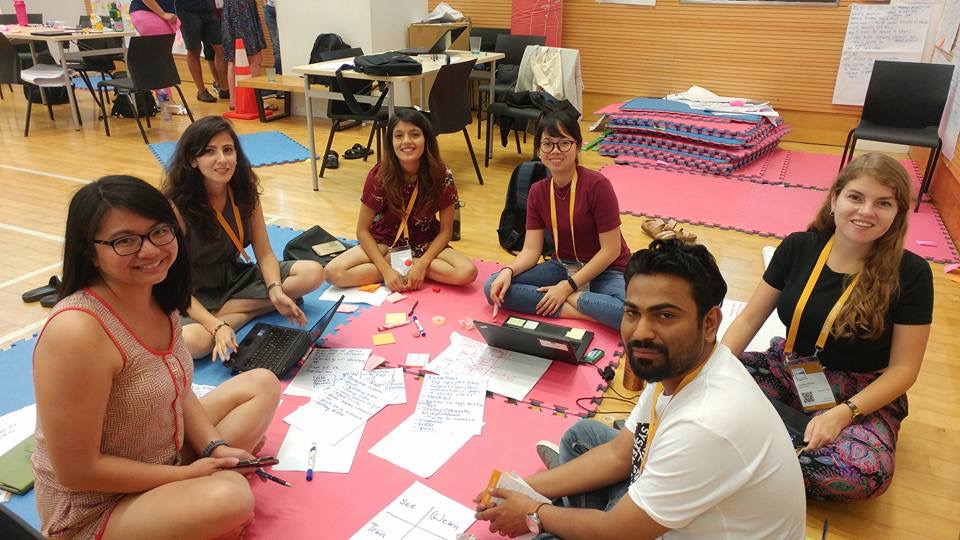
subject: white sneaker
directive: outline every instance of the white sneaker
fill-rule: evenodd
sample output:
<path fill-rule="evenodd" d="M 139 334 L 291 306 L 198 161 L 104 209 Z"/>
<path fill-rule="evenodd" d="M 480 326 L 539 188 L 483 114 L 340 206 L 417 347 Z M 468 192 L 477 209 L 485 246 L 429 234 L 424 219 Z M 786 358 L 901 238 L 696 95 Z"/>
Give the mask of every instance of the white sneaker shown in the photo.
<path fill-rule="evenodd" d="M 537 453 L 544 466 L 548 469 L 554 468 L 560 465 L 561 461 L 560 459 L 559 446 L 552 441 L 542 440 L 537 443 L 536 448 Z"/>

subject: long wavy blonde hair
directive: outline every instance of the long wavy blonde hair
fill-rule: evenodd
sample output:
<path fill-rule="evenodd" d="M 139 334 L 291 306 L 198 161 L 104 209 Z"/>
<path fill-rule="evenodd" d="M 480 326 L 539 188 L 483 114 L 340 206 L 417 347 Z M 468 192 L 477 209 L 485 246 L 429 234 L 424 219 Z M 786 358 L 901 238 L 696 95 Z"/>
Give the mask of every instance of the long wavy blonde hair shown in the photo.
<path fill-rule="evenodd" d="M 875 241 L 864 261 L 859 280 L 848 301 L 841 310 L 831 332 L 834 337 L 848 338 L 877 339 L 885 330 L 885 316 L 892 298 L 899 290 L 899 271 L 907 225 L 907 216 L 912 196 L 911 182 L 905 169 L 896 159 L 881 153 L 868 153 L 853 160 L 840 172 L 816 216 L 808 226 L 808 230 L 831 234 L 835 233 L 836 227 L 831 205 L 840 195 L 849 182 L 864 177 L 869 177 L 892 190 L 897 206 L 897 213 L 888 230 Z"/>

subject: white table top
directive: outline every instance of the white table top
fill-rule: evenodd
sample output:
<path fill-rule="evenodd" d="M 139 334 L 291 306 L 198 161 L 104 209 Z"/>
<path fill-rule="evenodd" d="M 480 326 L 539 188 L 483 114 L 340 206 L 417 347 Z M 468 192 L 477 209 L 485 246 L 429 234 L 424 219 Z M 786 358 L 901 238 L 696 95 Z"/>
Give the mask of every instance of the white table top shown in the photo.
<path fill-rule="evenodd" d="M 83 33 L 82 31 L 71 29 L 63 29 L 64 32 L 71 32 L 70 34 L 53 36 L 36 35 L 32 32 L 52 32 L 58 30 L 41 26 L 30 26 L 24 27 L 16 25 L 0 25 L 0 32 L 9 39 L 40 41 L 75 41 L 93 39 L 135 36 L 137 32 L 131 31 L 118 32 L 111 30 L 105 30 L 102 32 L 93 32 Z"/>
<path fill-rule="evenodd" d="M 422 55 L 411 57 L 423 63 L 423 72 L 419 74 L 389 77 L 363 74 L 352 70 L 345 72 L 345 76 L 356 79 L 379 80 L 386 80 L 394 82 L 414 81 L 427 74 L 437 72 L 446 63 L 442 59 L 444 55 Z M 354 58 L 346 58 L 331 61 L 292 67 L 292 72 L 300 74 L 326 76 L 334 76 L 339 68 L 344 64 L 352 65 Z M 504 53 L 483 52 L 476 54 L 465 51 L 458 51 L 450 50 L 445 53 L 451 57 L 451 64 L 476 59 L 478 64 L 493 62 L 505 58 Z"/>

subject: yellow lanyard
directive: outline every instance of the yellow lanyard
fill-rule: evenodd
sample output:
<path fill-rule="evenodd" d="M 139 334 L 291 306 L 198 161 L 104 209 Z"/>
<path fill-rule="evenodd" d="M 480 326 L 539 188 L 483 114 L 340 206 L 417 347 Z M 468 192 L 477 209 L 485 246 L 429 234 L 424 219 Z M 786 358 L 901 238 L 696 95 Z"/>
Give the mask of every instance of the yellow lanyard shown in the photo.
<path fill-rule="evenodd" d="M 802 314 L 814 287 L 831 252 L 834 242 L 834 238 L 832 235 L 822 250 L 816 263 L 797 302 L 787 335 L 784 350 L 785 358 L 792 353 L 797 335 L 800 321 Z M 859 279 L 859 272 L 850 282 L 826 317 L 816 343 L 816 350 L 814 356 L 823 349 L 834 322 L 842 307 L 847 301 Z"/>
<path fill-rule="evenodd" d="M 250 259 L 244 249 L 244 234 L 241 217 L 238 208 L 234 202 L 232 191 L 228 186 L 227 193 L 229 203 L 232 208 L 235 221 L 238 228 L 238 234 L 236 234 L 227 222 L 222 214 L 219 210 L 215 210 L 215 214 L 217 219 L 231 241 L 235 246 L 243 260 L 250 263 Z"/>
<path fill-rule="evenodd" d="M 645 446 L 645 451 L 639 468 L 638 475 L 644 470 L 646 463 L 651 452 L 653 439 L 659 425 L 662 415 L 657 414 L 657 406 L 658 400 L 663 391 L 663 386 L 661 382 L 656 384 L 649 419 L 647 436 Z M 671 401 L 665 406 L 664 413 L 679 392 L 697 377 L 715 351 L 716 345 L 707 360 L 695 370 L 687 374 L 681 381 L 674 392 Z"/>
<path fill-rule="evenodd" d="M 408 232 L 408 220 L 411 215 L 418 193 L 419 186 L 415 185 L 406 209 L 396 235 L 395 239 L 391 245 L 391 248 L 395 246 L 401 237 Z"/>
<path fill-rule="evenodd" d="M 574 212 L 576 189 L 578 174 L 575 168 L 573 178 L 571 182 L 570 189 L 569 216 L 571 239 L 575 260 L 579 261 L 576 250 L 574 228 Z M 560 261 L 559 250 L 560 243 L 558 233 L 556 205 L 554 191 L 554 180 L 551 178 L 550 189 L 550 206 L 552 225 L 552 229 L 555 246 L 556 259 Z"/>

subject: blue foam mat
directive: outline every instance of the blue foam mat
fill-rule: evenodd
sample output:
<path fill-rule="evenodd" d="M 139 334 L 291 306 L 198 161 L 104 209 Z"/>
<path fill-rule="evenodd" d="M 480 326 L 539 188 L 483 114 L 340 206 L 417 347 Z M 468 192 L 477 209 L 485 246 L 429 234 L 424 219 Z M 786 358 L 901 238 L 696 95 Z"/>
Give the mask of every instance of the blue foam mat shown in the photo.
<path fill-rule="evenodd" d="M 648 98 L 634 98 L 621 106 L 621 110 L 644 110 L 681 113 L 703 116 L 716 117 L 731 120 L 737 120 L 754 123 L 760 122 L 763 118 L 762 116 L 749 114 L 717 114 L 703 110 L 694 109 L 687 104 L 682 102 L 664 99 Z"/>
<path fill-rule="evenodd" d="M 251 163 L 253 167 L 303 161 L 309 158 L 309 151 L 302 145 L 281 132 L 275 131 L 239 135 L 240 144 Z M 148 147 L 156 159 L 166 168 L 176 148 L 177 141 L 168 141 L 166 142 L 148 144 Z"/>
<path fill-rule="evenodd" d="M 6 414 L 35 402 L 32 374 L 32 355 L 36 341 L 36 335 L 27 340 L 16 342 L 8 349 L 0 352 L 0 369 L 4 375 L 0 379 L 0 415 Z M 216 386 L 232 377 L 230 371 L 220 362 L 214 363 L 207 358 L 194 361 L 194 383 Z M 35 503 L 35 493 L 33 489 L 24 495 L 15 495 L 6 504 L 9 509 L 38 529 L 40 525 Z M 329 285 L 325 283 L 319 290 L 305 296 L 302 308 L 310 323 L 314 324 L 333 302 L 319 300 L 319 296 Z M 273 250 L 280 257 L 286 243 L 303 231 L 268 224 L 268 233 Z M 283 316 L 275 312 L 253 320 L 237 331 L 238 341 L 242 340 L 256 322 L 266 322 L 283 325 L 290 325 Z M 349 314 L 337 313 L 322 335 L 324 339 L 337 332 L 337 326 L 345 324 L 368 306 L 362 304 L 356 312 Z"/>

